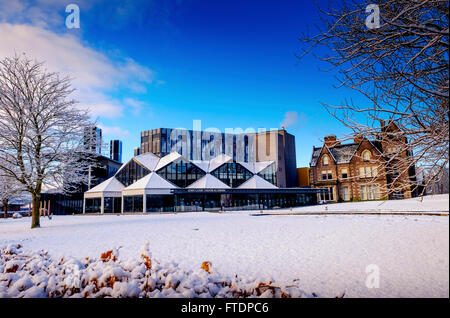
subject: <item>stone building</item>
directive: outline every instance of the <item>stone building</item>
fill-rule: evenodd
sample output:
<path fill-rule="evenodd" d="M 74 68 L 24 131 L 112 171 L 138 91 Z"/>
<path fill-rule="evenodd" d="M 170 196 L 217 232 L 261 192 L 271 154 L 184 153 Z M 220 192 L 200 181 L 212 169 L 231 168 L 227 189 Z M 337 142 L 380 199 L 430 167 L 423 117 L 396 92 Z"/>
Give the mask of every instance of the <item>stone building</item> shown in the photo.
<path fill-rule="evenodd" d="M 317 188 L 328 188 L 330 192 L 319 194 L 319 200 L 330 201 L 370 200 L 385 199 L 408 198 L 413 196 L 412 186 L 415 176 L 414 166 L 400 175 L 394 170 L 389 168 L 387 157 L 389 153 L 395 151 L 397 141 L 393 140 L 389 142 L 377 140 L 370 140 L 360 136 L 355 136 L 353 142 L 342 144 L 337 139 L 335 135 L 330 135 L 324 137 L 324 144 L 320 147 L 314 147 L 310 163 L 310 178 L 311 186 Z M 395 125 L 386 126 L 382 123 L 381 130 L 396 129 Z M 395 192 L 387 190 L 394 185 L 398 188 L 400 184 L 402 189 Z M 410 155 L 406 152 L 400 155 L 406 157 Z"/>

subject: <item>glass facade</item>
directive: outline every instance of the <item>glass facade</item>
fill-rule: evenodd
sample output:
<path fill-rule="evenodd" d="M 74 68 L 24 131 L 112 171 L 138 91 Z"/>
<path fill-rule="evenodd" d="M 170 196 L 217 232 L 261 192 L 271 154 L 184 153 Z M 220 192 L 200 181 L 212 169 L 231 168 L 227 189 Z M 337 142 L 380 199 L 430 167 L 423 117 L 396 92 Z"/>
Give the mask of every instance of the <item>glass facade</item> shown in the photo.
<path fill-rule="evenodd" d="M 250 133 L 241 133 L 231 134 L 212 131 L 198 131 L 179 129 L 161 128 L 141 132 L 141 153 L 151 152 L 161 157 L 175 151 L 179 153 L 184 157 L 190 160 L 209 160 L 221 154 L 227 154 L 236 161 L 251 162 L 255 160 L 254 146 L 255 142 L 255 135 Z"/>
<path fill-rule="evenodd" d="M 174 196 L 172 195 L 147 195 L 146 198 L 146 212 L 172 212 L 174 209 Z"/>
<path fill-rule="evenodd" d="M 182 188 L 189 186 L 191 184 L 205 175 L 204 171 L 192 164 L 180 158 L 179 160 L 173 162 L 157 171 L 157 172 L 161 177 Z"/>
<path fill-rule="evenodd" d="M 99 213 L 101 212 L 100 207 L 101 209 L 101 198 L 86 198 L 85 203 L 85 212 L 88 213 Z"/>
<path fill-rule="evenodd" d="M 104 200 L 104 213 L 120 213 L 121 211 L 121 202 L 122 198 L 120 197 L 105 197 Z"/>
<path fill-rule="evenodd" d="M 207 193 L 209 194 L 200 194 L 184 193 L 182 194 L 175 194 L 175 211 L 180 212 L 210 211 L 219 210 L 229 211 L 236 210 L 257 210 L 283 208 L 314 204 L 318 201 L 315 193 L 245 193 L 223 194 Z"/>
<path fill-rule="evenodd" d="M 143 198 L 142 194 L 137 196 L 125 196 L 123 197 L 124 203 L 123 212 L 143 212 Z"/>
<path fill-rule="evenodd" d="M 274 162 L 260 172 L 257 174 L 262 178 L 276 186 L 277 185 L 276 168 L 276 163 Z"/>
<path fill-rule="evenodd" d="M 121 182 L 123 185 L 128 186 L 145 176 L 150 173 L 150 171 L 132 160 L 116 175 L 117 180 Z"/>
<path fill-rule="evenodd" d="M 211 173 L 214 176 L 229 186 L 234 188 L 239 186 L 253 176 L 253 174 L 241 165 L 235 162 L 228 162 L 218 168 Z"/>

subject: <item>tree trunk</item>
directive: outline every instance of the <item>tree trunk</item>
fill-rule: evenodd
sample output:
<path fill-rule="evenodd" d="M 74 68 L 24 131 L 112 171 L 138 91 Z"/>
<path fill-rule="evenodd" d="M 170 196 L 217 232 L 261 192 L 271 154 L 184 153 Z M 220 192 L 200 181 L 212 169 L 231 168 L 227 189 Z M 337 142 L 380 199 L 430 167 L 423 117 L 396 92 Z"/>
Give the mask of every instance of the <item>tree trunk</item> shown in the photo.
<path fill-rule="evenodd" d="M 32 204 L 33 202 L 32 211 L 32 221 L 31 228 L 39 228 L 40 226 L 40 217 L 39 204 L 39 200 L 40 196 L 38 195 L 33 194 L 32 197 Z"/>
<path fill-rule="evenodd" d="M 8 210 L 8 200 L 3 200 L 3 203 L 2 201 L 4 208 L 4 216 L 5 220 L 7 218 Z"/>

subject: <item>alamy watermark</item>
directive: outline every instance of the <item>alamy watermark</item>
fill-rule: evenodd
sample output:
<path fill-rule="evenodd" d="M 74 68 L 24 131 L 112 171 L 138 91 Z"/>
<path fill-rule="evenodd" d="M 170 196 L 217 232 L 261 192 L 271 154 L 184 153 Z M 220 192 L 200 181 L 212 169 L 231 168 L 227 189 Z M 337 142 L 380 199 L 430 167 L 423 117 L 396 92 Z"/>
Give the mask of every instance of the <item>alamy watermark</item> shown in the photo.
<path fill-rule="evenodd" d="M 66 17 L 65 24 L 68 29 L 72 29 L 74 28 L 79 29 L 80 27 L 80 10 L 78 5 L 73 3 L 66 6 L 65 12 L 70 14 Z"/>
<path fill-rule="evenodd" d="M 365 271 L 367 275 L 368 274 L 365 281 L 365 284 L 368 289 L 379 288 L 380 286 L 380 270 L 378 265 L 374 264 L 371 264 L 367 266 L 366 267 Z"/>
<path fill-rule="evenodd" d="M 365 12 L 370 14 L 366 17 L 365 23 L 368 29 L 375 29 L 380 27 L 380 10 L 378 5 L 374 4 L 370 4 L 366 6 Z"/>

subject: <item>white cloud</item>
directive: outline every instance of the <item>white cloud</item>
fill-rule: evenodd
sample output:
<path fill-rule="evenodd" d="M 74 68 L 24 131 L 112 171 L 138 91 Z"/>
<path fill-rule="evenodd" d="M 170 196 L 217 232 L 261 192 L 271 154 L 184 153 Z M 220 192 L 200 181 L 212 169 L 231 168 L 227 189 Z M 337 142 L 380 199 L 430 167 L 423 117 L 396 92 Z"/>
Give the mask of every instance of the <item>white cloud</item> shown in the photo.
<path fill-rule="evenodd" d="M 59 34 L 38 26 L 0 23 L 0 58 L 17 54 L 25 53 L 28 57 L 44 62 L 49 71 L 55 71 L 73 78 L 72 84 L 76 90 L 74 97 L 80 102 L 81 106 L 85 106 L 92 110 L 92 115 L 111 118 L 123 115 L 123 107 L 120 102 L 111 98 L 111 93 L 120 88 L 125 88 L 135 92 L 138 86 L 141 92 L 145 92 L 147 86 L 154 81 L 155 75 L 153 71 L 137 63 L 133 59 L 115 56 L 114 60 L 103 53 L 95 50 L 85 44 L 78 38 L 69 34 Z"/>
<path fill-rule="evenodd" d="M 132 108 L 132 112 L 136 115 L 139 115 L 141 112 L 143 107 L 147 105 L 146 103 L 132 98 L 126 98 L 122 101 L 124 101 L 125 105 L 129 106 Z"/>
<path fill-rule="evenodd" d="M 298 117 L 298 113 L 295 111 L 289 111 L 284 114 L 284 118 L 282 122 L 280 123 L 280 127 L 288 128 L 296 123 L 297 123 Z"/>
<path fill-rule="evenodd" d="M 98 124 L 98 127 L 102 129 L 102 132 L 103 136 L 107 136 L 111 138 L 114 138 L 123 139 L 123 138 L 128 136 L 129 135 L 129 131 L 127 130 L 125 130 L 118 126 L 106 126 L 102 124 Z"/>

